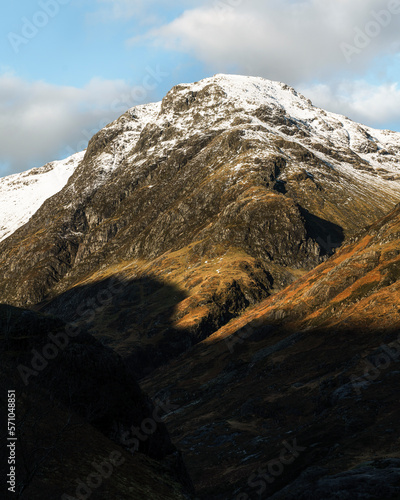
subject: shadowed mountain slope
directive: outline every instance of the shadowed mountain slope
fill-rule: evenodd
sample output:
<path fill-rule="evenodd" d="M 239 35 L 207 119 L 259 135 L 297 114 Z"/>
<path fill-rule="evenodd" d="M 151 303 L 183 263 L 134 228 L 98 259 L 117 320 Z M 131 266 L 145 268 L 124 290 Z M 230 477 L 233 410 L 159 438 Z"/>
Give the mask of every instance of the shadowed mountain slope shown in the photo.
<path fill-rule="evenodd" d="M 400 206 L 356 237 L 328 260 L 284 290 L 250 309 L 239 318 L 233 320 L 181 357 L 144 380 L 143 385 L 150 394 L 167 396 L 183 410 L 166 421 L 174 441 L 182 451 L 201 498 L 229 499 L 277 498 L 326 499 L 344 498 L 395 499 L 400 498 L 399 407 L 397 389 L 400 382 L 400 294 L 399 290 L 400 234 Z M 301 450 L 289 465 L 275 463 L 286 443 L 293 444 L 294 440 Z"/>

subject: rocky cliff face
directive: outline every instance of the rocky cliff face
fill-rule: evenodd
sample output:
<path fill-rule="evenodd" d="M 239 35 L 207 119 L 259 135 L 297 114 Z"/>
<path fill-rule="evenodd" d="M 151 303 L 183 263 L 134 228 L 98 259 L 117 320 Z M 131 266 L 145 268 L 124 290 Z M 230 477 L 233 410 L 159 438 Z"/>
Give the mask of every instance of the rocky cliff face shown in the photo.
<path fill-rule="evenodd" d="M 250 305 L 281 289 L 323 261 L 342 241 L 392 208 L 400 195 L 398 170 L 399 134 L 373 130 L 312 106 L 311 102 L 286 85 L 257 78 L 218 75 L 202 82 L 174 87 L 161 102 L 132 109 L 93 137 L 82 160 L 63 189 L 43 204 L 30 221 L 1 243 L 0 300 L 17 306 L 32 307 L 38 304 L 69 321 L 82 319 L 76 305 L 91 296 L 82 294 L 113 276 L 127 283 L 137 283 L 149 276 L 160 284 L 159 290 L 138 290 L 148 301 L 158 303 L 157 310 L 128 309 L 133 325 L 121 317 L 121 304 L 129 302 L 129 294 L 113 302 L 104 314 L 96 315 L 92 327 L 101 326 L 108 343 L 121 352 L 133 352 L 146 336 L 153 338 L 155 344 L 168 335 L 173 335 L 175 355 L 210 334 Z M 180 300 L 157 301 L 157 293 L 165 296 L 169 286 L 179 291 Z M 70 290 L 79 291 L 79 301 L 70 298 Z M 146 348 L 150 357 L 155 353 L 149 340 Z M 125 325 L 116 336 L 114 327 L 116 323 Z M 121 337 L 130 340 L 122 346 Z"/>

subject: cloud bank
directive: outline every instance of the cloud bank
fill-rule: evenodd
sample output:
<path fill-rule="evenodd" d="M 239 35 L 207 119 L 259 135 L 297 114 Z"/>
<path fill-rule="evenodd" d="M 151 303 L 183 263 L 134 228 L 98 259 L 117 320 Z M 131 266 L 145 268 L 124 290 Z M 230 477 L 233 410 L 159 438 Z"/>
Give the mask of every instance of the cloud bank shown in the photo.
<path fill-rule="evenodd" d="M 397 83 L 390 84 L 376 85 L 369 84 L 364 81 L 348 81 L 335 85 L 319 84 L 308 86 L 304 86 L 298 87 L 301 92 L 312 100 L 313 104 L 324 109 L 338 112 L 345 115 L 358 122 L 366 124 L 373 124 L 375 127 L 384 128 L 399 122 L 400 114 L 400 89 Z"/>
<path fill-rule="evenodd" d="M 400 2 L 396 0 L 381 1 L 371 0 L 220 0 L 212 2 L 203 2 L 203 6 L 187 10 L 171 22 L 148 32 L 146 38 L 154 43 L 171 49 L 190 53 L 211 67 L 219 71 L 237 67 L 246 72 L 293 83 L 311 79 L 332 77 L 340 73 L 352 75 L 365 71 L 377 57 L 400 52 L 398 29 L 400 18 Z M 356 49 L 349 62 L 349 45 Z M 361 37 L 363 31 L 366 38 Z"/>

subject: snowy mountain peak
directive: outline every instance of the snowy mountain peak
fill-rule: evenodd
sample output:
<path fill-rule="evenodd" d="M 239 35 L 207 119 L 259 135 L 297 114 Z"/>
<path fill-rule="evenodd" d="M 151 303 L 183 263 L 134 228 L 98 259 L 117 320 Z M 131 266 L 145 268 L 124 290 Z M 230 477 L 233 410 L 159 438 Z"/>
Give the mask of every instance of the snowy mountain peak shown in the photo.
<path fill-rule="evenodd" d="M 235 118 L 251 115 L 253 127 L 259 126 L 259 114 L 264 110 L 263 126 L 271 131 L 285 136 L 289 130 L 277 127 L 288 124 L 293 126 L 290 136 L 295 135 L 294 125 L 305 134 L 321 142 L 328 147 L 354 147 L 356 153 L 373 153 L 383 150 L 398 150 L 400 143 L 400 134 L 396 132 L 377 130 L 354 122 L 345 116 L 326 111 L 313 105 L 311 101 L 291 87 L 281 82 L 272 81 L 260 77 L 220 74 L 197 82 L 177 85 L 170 90 L 161 103 L 152 104 L 150 108 L 135 107 L 142 121 L 149 110 L 150 115 L 146 123 L 161 127 L 172 125 L 186 137 L 210 126 L 221 128 L 231 125 Z M 162 110 L 156 118 L 155 115 L 158 109 Z"/>
<path fill-rule="evenodd" d="M 311 101 L 307 99 L 291 87 L 283 83 L 269 80 L 259 77 L 253 77 L 236 75 L 218 74 L 214 76 L 194 83 L 176 85 L 167 95 L 163 102 L 168 101 L 171 96 L 185 98 L 187 94 L 206 100 L 209 99 L 210 103 L 220 105 L 229 104 L 238 108 L 242 107 L 249 111 L 253 110 L 260 106 L 269 104 L 275 106 L 285 109 L 289 112 L 294 112 L 300 119 L 302 116 L 299 110 L 309 110 L 313 108 Z"/>
<path fill-rule="evenodd" d="M 229 98 L 248 105 L 258 105 L 263 102 L 271 101 L 279 103 L 283 106 L 285 104 L 296 103 L 308 106 L 312 105 L 311 101 L 307 99 L 293 88 L 284 83 L 270 80 L 261 77 L 257 77 L 223 74 L 218 74 L 214 76 L 189 85 L 193 91 L 198 91 L 209 85 L 217 85 L 221 87 Z"/>

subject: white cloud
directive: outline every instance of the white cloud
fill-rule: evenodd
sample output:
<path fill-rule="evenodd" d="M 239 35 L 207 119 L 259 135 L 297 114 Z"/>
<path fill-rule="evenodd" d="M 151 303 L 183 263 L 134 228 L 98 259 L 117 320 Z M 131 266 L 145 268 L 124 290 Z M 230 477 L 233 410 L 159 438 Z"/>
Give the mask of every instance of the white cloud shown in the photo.
<path fill-rule="evenodd" d="M 383 54 L 392 54 L 399 50 L 398 29 L 400 14 L 390 14 L 390 18 L 382 17 L 383 21 L 379 24 L 375 16 L 398 0 L 380 1 L 377 7 L 377 0 L 268 0 L 217 0 L 201 2 L 202 6 L 187 10 L 171 22 L 148 32 L 146 38 L 163 47 L 190 53 L 216 71 L 227 71 L 234 67 L 240 72 L 259 75 L 293 84 L 297 82 L 325 78 L 343 72 L 354 75 L 366 70 L 373 60 Z M 361 50 L 356 44 L 357 52 L 351 58 L 351 63 L 345 57 L 343 43 L 354 45 L 358 27 L 362 31 L 371 29 L 370 22 L 375 22 L 379 30 Z"/>
<path fill-rule="evenodd" d="M 361 80 L 355 81 L 347 81 L 334 85 L 320 84 L 308 86 L 301 86 L 299 89 L 303 94 L 312 99 L 313 103 L 321 108 L 343 114 L 361 123 L 376 127 L 385 127 L 386 124 L 395 123 L 400 124 L 400 89 L 398 84 L 391 84 L 373 85 Z"/>
<path fill-rule="evenodd" d="M 52 85 L 41 81 L 28 82 L 8 72 L 0 77 L 0 159 L 0 176 L 28 169 L 59 158 L 62 153 L 66 156 L 85 148 L 88 140 L 95 132 L 120 115 L 127 109 L 137 104 L 132 93 L 132 87 L 122 80 L 109 81 L 94 78 L 83 88 L 78 88 Z"/>

